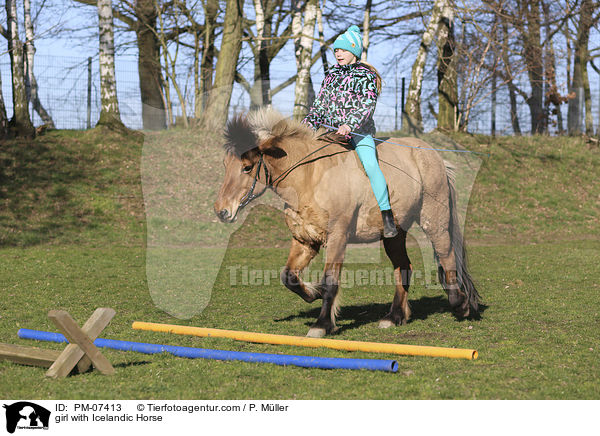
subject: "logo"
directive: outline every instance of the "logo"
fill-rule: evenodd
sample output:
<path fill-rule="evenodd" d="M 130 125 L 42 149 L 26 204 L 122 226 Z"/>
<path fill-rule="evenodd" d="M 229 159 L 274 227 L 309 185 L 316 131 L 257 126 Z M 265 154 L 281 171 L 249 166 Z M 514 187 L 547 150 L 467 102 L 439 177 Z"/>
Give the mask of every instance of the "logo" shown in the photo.
<path fill-rule="evenodd" d="M 50 416 L 51 412 L 43 407 L 31 402 L 18 402 L 11 405 L 2 405 L 6 410 L 6 426 L 8 433 L 14 433 L 16 429 L 48 429 Z"/>

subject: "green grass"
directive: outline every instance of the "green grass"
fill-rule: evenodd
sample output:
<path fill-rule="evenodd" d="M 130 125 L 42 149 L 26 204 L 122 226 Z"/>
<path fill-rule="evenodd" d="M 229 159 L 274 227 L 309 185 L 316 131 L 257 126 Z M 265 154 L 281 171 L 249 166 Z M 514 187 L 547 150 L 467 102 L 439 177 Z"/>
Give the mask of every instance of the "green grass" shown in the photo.
<path fill-rule="evenodd" d="M 139 243 L 145 231 L 144 214 L 139 169 L 142 138 L 140 134 L 124 138 L 108 131 L 94 129 L 86 132 L 68 131 L 53 131 L 32 141 L 0 141 L 0 246 L 27 246 L 39 244 L 90 243 L 115 242 L 129 244 Z"/>
<path fill-rule="evenodd" d="M 472 361 L 425 357 L 395 356 L 243 343 L 225 339 L 207 339 L 131 330 L 130 323 L 139 320 L 303 336 L 318 314 L 318 305 L 308 305 L 273 280 L 268 286 L 243 285 L 242 277 L 231 287 L 228 267 L 237 266 L 251 270 L 276 268 L 285 261 L 286 249 L 265 250 L 258 258 L 249 249 L 233 248 L 228 251 L 208 306 L 201 314 L 189 320 L 177 320 L 156 309 L 145 286 L 143 250 L 136 248 L 98 248 L 54 247 L 12 248 L 3 250 L 0 259 L 5 269 L 0 282 L 4 296 L 0 305 L 1 321 L 0 341 L 54 348 L 62 346 L 17 339 L 18 327 L 55 331 L 45 315 L 50 308 L 68 309 L 81 324 L 96 307 L 114 307 L 118 314 L 103 335 L 109 338 L 229 350 L 340 357 L 393 358 L 399 362 L 398 374 L 342 370 L 331 371 L 260 364 L 183 359 L 170 356 L 151 356 L 107 350 L 106 354 L 117 369 L 117 375 L 107 378 L 93 372 L 58 380 L 43 379 L 43 369 L 0 362 L 1 378 L 15 381 L 2 387 L 3 398 L 185 398 L 208 399 L 254 398 L 307 399 L 548 399 L 598 399 L 600 296 L 599 242 L 578 242 L 521 246 L 474 247 L 471 252 L 473 274 L 478 279 L 486 308 L 480 321 L 457 322 L 448 311 L 446 299 L 440 291 L 415 283 L 410 294 L 414 320 L 404 327 L 380 331 L 375 322 L 386 313 L 393 292 L 389 286 L 362 286 L 344 289 L 339 339 L 375 341 L 478 349 L 479 359 Z M 369 270 L 387 266 L 385 261 L 380 264 L 352 264 L 349 269 Z M 411 255 L 418 261 L 418 252 Z"/>
<path fill-rule="evenodd" d="M 457 322 L 449 312 L 445 295 L 438 289 L 430 289 L 418 278 L 409 291 L 414 320 L 404 327 L 380 330 L 376 322 L 387 312 L 393 294 L 390 286 L 356 284 L 343 287 L 339 339 L 469 348 L 479 350 L 477 361 L 382 355 L 244 343 L 231 340 L 188 337 L 131 330 L 130 323 L 136 320 L 303 336 L 318 314 L 319 304 L 308 305 L 280 284 L 276 274 L 287 258 L 289 236 L 272 198 L 250 210 L 236 227 L 215 223 L 211 205 L 223 173 L 218 142 L 200 140 L 197 132 L 176 131 L 125 138 L 90 132 L 52 132 L 31 142 L 0 143 L 0 342 L 60 349 L 62 345 L 20 340 L 16 334 L 19 327 L 55 331 L 46 314 L 51 309 L 67 309 L 81 325 L 97 307 L 113 307 L 118 313 L 102 335 L 108 338 L 230 350 L 343 357 L 396 358 L 400 366 L 397 374 L 341 370 L 332 371 L 237 362 L 224 362 L 105 350 L 118 374 L 107 378 L 93 371 L 59 380 L 45 379 L 43 369 L 0 361 L 1 386 L 0 395 L 5 398 L 68 399 L 146 398 L 185 399 L 599 399 L 600 241 L 598 237 L 600 153 L 574 138 L 497 138 L 457 136 L 452 140 L 486 153 L 470 199 L 466 226 L 472 272 L 484 301 L 482 320 Z M 230 241 L 205 310 L 185 321 L 170 316 L 155 306 L 146 277 L 146 240 L 169 244 L 175 254 L 184 248 L 199 249 L 211 257 L 211 247 Z M 345 272 L 374 272 L 389 267 L 389 262 L 377 247 L 352 249 Z M 245 281 L 243 271 L 267 271 L 268 283 Z M 408 247 L 416 271 L 423 267 L 416 244 Z M 324 261 L 321 254 L 310 270 L 318 271 Z"/>

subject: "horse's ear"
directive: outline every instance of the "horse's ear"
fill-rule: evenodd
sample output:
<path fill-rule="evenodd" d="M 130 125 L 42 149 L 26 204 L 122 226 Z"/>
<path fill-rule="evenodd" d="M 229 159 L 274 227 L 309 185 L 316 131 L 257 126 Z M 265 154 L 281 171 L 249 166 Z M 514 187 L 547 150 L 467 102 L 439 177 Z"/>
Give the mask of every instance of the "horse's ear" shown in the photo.
<path fill-rule="evenodd" d="M 287 153 L 281 148 L 277 146 L 277 138 L 271 138 L 259 144 L 258 148 L 264 155 L 272 157 L 276 159 L 279 159 L 287 156 Z"/>

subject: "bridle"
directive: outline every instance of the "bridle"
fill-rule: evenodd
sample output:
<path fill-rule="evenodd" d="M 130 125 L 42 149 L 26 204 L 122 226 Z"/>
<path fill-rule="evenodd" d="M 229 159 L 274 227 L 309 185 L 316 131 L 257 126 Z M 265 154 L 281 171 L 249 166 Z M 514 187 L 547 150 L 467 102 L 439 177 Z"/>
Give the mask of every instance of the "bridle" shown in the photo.
<path fill-rule="evenodd" d="M 318 152 L 334 143 L 335 142 L 327 142 L 326 144 L 311 152 L 285 170 L 277 178 L 270 180 L 271 176 L 263 159 L 263 153 L 259 153 L 260 158 L 259 158 L 257 170 L 251 187 L 247 193 L 242 198 L 237 210 L 241 209 L 250 203 L 250 202 L 264 194 L 264 193 L 268 187 L 273 187 L 278 182 L 289 175 L 291 172 L 302 164 L 305 163 L 306 159 Z M 265 186 L 260 193 L 257 194 L 253 193 L 260 175 L 260 171 L 264 165 L 265 181 Z M 325 136 L 325 133 L 318 136 L 320 137 Z"/>
<path fill-rule="evenodd" d="M 266 164 L 264 164 L 263 155 L 261 152 L 260 156 L 257 169 L 252 185 L 250 189 L 242 198 L 238 207 L 238 210 L 242 209 L 252 201 L 257 198 L 264 194 L 264 193 L 269 185 L 273 184 L 269 182 L 270 175 L 266 166 Z M 265 181 L 265 186 L 260 193 L 256 194 L 254 192 L 255 187 L 258 180 L 260 176 L 260 171 L 264 165 Z"/>

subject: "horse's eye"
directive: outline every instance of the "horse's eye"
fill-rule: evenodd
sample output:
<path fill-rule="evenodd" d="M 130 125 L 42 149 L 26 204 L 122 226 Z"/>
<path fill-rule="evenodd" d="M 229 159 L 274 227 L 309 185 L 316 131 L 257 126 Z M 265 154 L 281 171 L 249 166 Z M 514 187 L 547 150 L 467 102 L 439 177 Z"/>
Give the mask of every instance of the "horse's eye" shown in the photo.
<path fill-rule="evenodd" d="M 243 167 L 242 172 L 247 174 L 250 173 L 253 167 L 253 165 L 248 165 Z"/>

